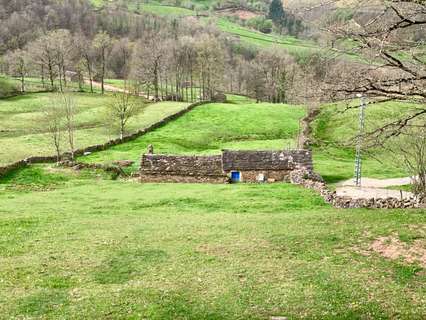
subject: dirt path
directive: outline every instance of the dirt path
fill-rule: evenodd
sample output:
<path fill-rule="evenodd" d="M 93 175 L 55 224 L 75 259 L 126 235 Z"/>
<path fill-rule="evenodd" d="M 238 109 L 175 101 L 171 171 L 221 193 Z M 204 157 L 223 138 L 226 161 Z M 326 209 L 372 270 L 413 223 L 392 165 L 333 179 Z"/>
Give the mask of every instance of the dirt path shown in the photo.
<path fill-rule="evenodd" d="M 409 177 L 404 177 L 404 178 L 382 179 L 363 178 L 361 179 L 361 183 L 362 187 L 375 188 L 384 188 L 392 186 L 399 186 L 406 185 L 411 183 L 411 178 Z M 340 184 L 342 186 L 355 186 L 353 178 L 349 180 L 347 180 Z"/>
<path fill-rule="evenodd" d="M 404 199 L 412 197 L 414 195 L 410 192 L 402 191 L 396 190 L 392 190 L 379 188 L 357 187 L 351 187 L 345 186 L 347 187 L 339 187 L 335 190 L 338 196 L 346 196 L 351 197 L 356 199 L 389 198 L 396 198 L 400 199 L 400 198 Z"/>
<path fill-rule="evenodd" d="M 361 183 L 361 187 L 356 187 L 353 179 L 342 182 L 336 189 L 337 195 L 342 196 L 348 196 L 359 199 L 361 198 L 365 199 L 376 198 L 386 198 L 390 197 L 397 198 L 408 198 L 414 195 L 410 192 L 396 190 L 384 189 L 391 186 L 401 186 L 405 185 L 410 184 L 412 178 L 408 177 L 403 178 L 383 179 L 362 178 Z"/>
<path fill-rule="evenodd" d="M 105 83 L 104 85 L 104 89 L 107 91 L 114 92 L 118 92 L 129 93 L 129 91 L 121 88 L 110 85 Z M 102 86 L 102 84 L 100 82 L 92 81 L 92 85 L 97 88 L 101 88 Z M 142 97 L 149 98 L 147 99 L 152 100 L 155 98 L 152 96 L 147 97 L 146 94 L 142 93 L 139 93 L 139 96 Z M 90 80 L 86 79 L 84 80 L 85 84 L 86 84 L 90 86 Z"/>

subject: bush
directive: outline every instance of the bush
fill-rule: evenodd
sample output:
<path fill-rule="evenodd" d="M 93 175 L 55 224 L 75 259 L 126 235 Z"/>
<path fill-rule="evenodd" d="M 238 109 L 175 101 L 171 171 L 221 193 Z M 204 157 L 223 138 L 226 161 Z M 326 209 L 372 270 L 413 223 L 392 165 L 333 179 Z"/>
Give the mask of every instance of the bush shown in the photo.
<path fill-rule="evenodd" d="M 0 77 L 0 97 L 7 97 L 15 95 L 19 93 L 19 91 L 15 84 L 13 82 L 6 78 Z"/>
<path fill-rule="evenodd" d="M 271 33 L 272 31 L 272 27 L 273 25 L 272 20 L 268 19 L 267 19 L 264 17 L 257 17 L 247 20 L 246 25 L 251 28 L 255 29 L 263 33 Z"/>

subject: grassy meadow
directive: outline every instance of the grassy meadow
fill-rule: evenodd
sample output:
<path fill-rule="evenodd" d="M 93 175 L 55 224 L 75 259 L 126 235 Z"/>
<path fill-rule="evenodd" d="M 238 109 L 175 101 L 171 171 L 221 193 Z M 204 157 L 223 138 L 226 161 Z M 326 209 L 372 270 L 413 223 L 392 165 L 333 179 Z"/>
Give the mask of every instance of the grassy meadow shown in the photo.
<path fill-rule="evenodd" d="M 111 149 L 79 158 L 84 162 L 95 162 L 110 163 L 116 160 L 130 159 L 136 161 L 135 170 L 141 154 L 146 151 L 149 144 L 153 144 L 156 153 L 177 154 L 220 154 L 222 149 L 275 149 L 296 148 L 299 129 L 299 121 L 305 114 L 304 107 L 279 104 L 261 103 L 257 104 L 247 98 L 229 95 L 229 103 L 203 105 L 166 126 L 128 143 L 112 147 Z M 352 109 L 344 113 L 338 111 L 345 107 L 341 105 L 326 105 L 319 116 L 313 124 L 313 140 L 315 144 L 313 152 L 315 170 L 323 176 L 327 182 L 333 183 L 352 178 L 354 170 L 355 148 L 352 144 L 344 144 L 357 134 L 358 126 L 358 109 Z M 363 176 L 378 178 L 390 178 L 408 176 L 400 159 L 386 150 L 370 150 L 363 154 Z M 366 131 L 395 117 L 405 108 L 411 108 L 413 105 L 397 103 L 387 103 L 366 108 Z"/>
<path fill-rule="evenodd" d="M 308 52 L 312 52 L 320 50 L 317 44 L 309 41 L 298 39 L 292 36 L 273 34 L 266 34 L 244 27 L 225 18 L 217 18 L 216 24 L 220 30 L 238 37 L 244 43 L 257 46 L 262 48 L 276 46 L 287 50 L 292 53 Z"/>
<path fill-rule="evenodd" d="M 38 165 L 11 174 L 0 182 L 0 319 L 225 319 L 268 319 L 272 316 L 285 316 L 291 319 L 307 318 L 326 319 L 420 319 L 425 313 L 426 275 L 419 263 L 385 259 L 369 247 L 376 238 L 392 235 L 408 246 L 426 237 L 424 228 L 426 217 L 422 211 L 335 210 L 325 204 L 320 197 L 305 189 L 285 184 L 247 185 L 143 184 L 127 181 L 114 181 L 104 174 L 97 172 L 77 172 L 48 165 Z"/>
<path fill-rule="evenodd" d="M 16 97 L 0 100 L 0 166 L 9 163 L 31 156 L 40 155 L 55 155 L 54 148 L 43 122 L 43 108 L 51 104 L 56 95 L 55 93 L 40 93 L 21 95 Z M 72 93 L 78 112 L 76 119 L 77 127 L 75 138 L 77 148 L 105 142 L 118 136 L 117 132 L 105 124 L 106 118 L 106 105 L 112 102 L 112 96 L 108 94 L 104 95 L 83 93 Z M 128 131 L 133 132 L 149 125 L 163 118 L 180 110 L 189 104 L 185 103 L 171 102 L 162 102 L 149 105 L 145 108 L 129 122 Z M 64 140 L 63 147 L 67 145 Z"/>
<path fill-rule="evenodd" d="M 290 319 L 421 319 L 426 313 L 425 264 L 413 253 L 425 243 L 426 210 L 337 210 L 312 191 L 290 184 L 141 184 L 134 180 L 120 180 L 102 171 L 65 169 L 49 164 L 31 166 L 10 173 L 0 179 L 0 319 L 269 319 L 273 316 L 284 316 Z M 203 105 L 162 127 L 133 141 L 78 159 L 90 162 L 109 162 L 120 159 L 138 160 L 149 144 L 154 144 L 155 152 L 185 154 L 217 154 L 222 148 L 243 149 L 278 149 L 295 146 L 300 120 L 305 114 L 304 107 L 264 103 L 257 104 L 245 97 L 228 95 L 229 103 Z M 352 151 L 339 145 L 336 137 L 348 138 L 356 128 L 357 111 L 352 111 L 333 118 L 327 113 L 337 106 L 326 106 L 314 125 L 314 138 L 322 137 L 325 143 L 314 148 L 316 169 L 329 180 L 347 178 L 353 167 Z M 51 100 L 52 93 L 27 95 L 0 101 L 0 123 L 7 128 L 0 141 L 11 152 L 25 146 L 19 138 L 37 134 L 26 131 L 28 123 L 36 123 L 40 108 Z M 79 133 L 93 122 L 94 128 L 111 96 L 74 94 L 79 106 Z M 131 126 L 140 127 L 174 109 L 178 110 L 188 104 L 164 102 L 150 105 Z M 390 259 L 376 247 L 379 240 L 383 248 L 392 240 L 400 245 L 402 257 Z M 369 126 L 392 110 L 390 105 L 368 110 Z M 377 175 L 385 175 L 379 164 L 365 162 L 366 170 Z M 397 168 L 390 166 L 388 175 L 398 175 Z M 37 147 L 37 140 L 29 143 L 26 148 Z"/>
<path fill-rule="evenodd" d="M 121 5 L 125 5 L 129 11 L 140 13 L 143 12 L 151 13 L 155 15 L 164 16 L 186 16 L 195 15 L 194 11 L 189 9 L 170 5 L 162 4 L 156 1 L 144 2 L 137 0 L 129 0 L 119 4 Z M 93 6 L 97 8 L 101 8 L 110 4 L 118 3 L 114 0 L 90 0 Z"/>
<path fill-rule="evenodd" d="M 331 104 L 322 107 L 322 111 L 313 124 L 313 133 L 312 140 L 317 143 L 314 148 L 314 153 L 315 168 L 330 183 L 336 182 L 353 177 L 354 171 L 355 148 L 354 142 L 350 140 L 357 135 L 359 123 L 359 108 L 354 108 L 341 112 L 348 106 L 340 104 Z M 407 176 L 408 174 L 404 167 L 401 157 L 385 149 L 374 148 L 369 150 L 363 151 L 363 175 L 367 177 L 376 178 L 391 178 Z M 411 110 L 417 106 L 409 103 L 388 102 L 367 106 L 365 118 L 365 132 L 368 132 L 386 123 L 392 122 L 400 116 L 404 111 Z M 352 107 L 356 106 L 357 102 L 355 101 L 348 105 Z M 394 139 L 388 143 L 398 143 L 398 139 Z M 426 121 L 426 117 L 423 117 L 419 122 Z"/>
<path fill-rule="evenodd" d="M 140 183 L 133 177 L 122 178 L 102 170 L 65 168 L 54 164 L 35 164 L 0 177 L 0 319 L 51 320 L 121 319 L 178 320 L 267 320 L 282 317 L 290 319 L 426 319 L 426 209 L 402 210 L 334 209 L 314 191 L 286 183 L 262 184 L 172 184 Z M 296 148 L 301 120 L 307 113 L 304 106 L 255 102 L 247 97 L 228 95 L 227 103 L 208 103 L 135 140 L 78 158 L 77 161 L 109 164 L 116 160 L 134 160 L 135 164 L 125 171 L 137 171 L 140 157 L 152 143 L 155 153 L 189 155 L 219 155 L 222 149 L 247 150 L 279 150 Z M 0 99 L 0 166 L 34 155 L 51 155 L 55 153 L 43 120 L 43 111 L 56 97 L 55 92 L 34 93 L 41 89 L 39 79 L 28 78 L 26 94 Z M 358 109 L 342 110 L 346 107 L 340 104 L 323 105 L 320 114 L 312 125 L 314 168 L 331 185 L 353 177 L 355 149 L 348 141 L 357 134 L 358 126 Z M 71 92 L 77 108 L 75 141 L 77 148 L 105 142 L 119 135 L 108 125 L 106 108 L 113 98 L 111 92 L 101 96 L 97 88 L 95 94 Z M 210 18 L 199 18 L 217 24 L 218 28 L 248 44 L 265 48 L 276 45 L 296 54 L 321 50 L 312 42 L 285 36 L 263 34 L 215 16 L 212 11 Z M 407 175 L 398 157 L 386 150 L 372 150 L 363 154 L 363 175 L 375 178 L 401 177 Z M 188 102 L 161 102 L 148 104 L 127 124 L 129 133 L 145 127 L 188 106 Z M 109 3 L 121 3 L 134 12 L 148 12 L 158 15 L 191 16 L 194 11 L 153 2 L 105 0 L 90 0 L 98 10 Z M 385 103 L 366 108 L 366 127 L 367 131 L 398 116 L 409 104 Z M 1 97 L 20 84 L 14 79 L 0 77 Z M 105 83 L 124 88 L 124 80 L 110 79 Z M 212 0 L 198 0 L 191 3 L 212 4 Z"/>

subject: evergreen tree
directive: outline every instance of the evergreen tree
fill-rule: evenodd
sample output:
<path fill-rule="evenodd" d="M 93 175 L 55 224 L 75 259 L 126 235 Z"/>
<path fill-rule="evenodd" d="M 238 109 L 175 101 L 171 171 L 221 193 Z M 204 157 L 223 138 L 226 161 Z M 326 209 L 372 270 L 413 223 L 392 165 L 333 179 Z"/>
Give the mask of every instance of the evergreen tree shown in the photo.
<path fill-rule="evenodd" d="M 278 25 L 282 25 L 282 23 L 285 18 L 285 14 L 281 0 L 272 0 L 271 4 L 270 5 L 268 17 L 270 19 L 276 24 Z"/>

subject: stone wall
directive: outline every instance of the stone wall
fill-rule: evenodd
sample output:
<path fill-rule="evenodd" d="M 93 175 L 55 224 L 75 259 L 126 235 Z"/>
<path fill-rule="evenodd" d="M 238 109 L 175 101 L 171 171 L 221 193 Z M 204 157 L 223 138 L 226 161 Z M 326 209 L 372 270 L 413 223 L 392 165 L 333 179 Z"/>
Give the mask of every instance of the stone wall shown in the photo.
<path fill-rule="evenodd" d="M 313 170 L 312 155 L 311 151 L 305 150 L 272 151 L 236 151 L 224 150 L 222 154 L 223 169 L 226 173 L 234 170 L 243 171 L 290 171 L 303 168 L 309 170 Z"/>
<path fill-rule="evenodd" d="M 25 167 L 26 165 L 27 167 L 27 163 L 25 160 L 21 160 L 21 161 L 16 162 L 3 167 L 0 167 L 0 177 L 7 175 L 8 173 Z"/>
<path fill-rule="evenodd" d="M 163 155 L 147 154 L 142 156 L 140 174 L 142 182 L 212 182 L 221 183 L 226 182 L 227 178 L 222 171 L 222 165 L 221 156 L 183 156 Z"/>
<path fill-rule="evenodd" d="M 171 115 L 166 117 L 159 121 L 146 128 L 139 130 L 135 133 L 124 136 L 123 139 L 114 139 L 102 144 L 94 145 L 84 148 L 75 150 L 75 156 L 81 156 L 88 152 L 91 152 L 89 153 L 105 150 L 113 146 L 134 140 L 139 137 L 147 133 L 155 130 L 180 117 L 198 106 L 205 104 L 210 103 L 209 101 L 203 101 L 194 103 L 183 109 Z M 33 156 L 2 167 L 0 167 L 0 177 L 4 176 L 10 172 L 24 167 L 29 164 L 34 163 L 53 163 L 57 161 L 56 156 Z M 65 153 L 61 155 L 61 159 L 65 159 L 69 158 L 69 153 Z"/>
<path fill-rule="evenodd" d="M 353 208 L 367 208 L 386 209 L 409 208 L 426 208 L 426 198 L 422 199 L 413 197 L 405 199 L 391 198 L 379 198 L 361 199 L 341 196 L 337 196 L 336 192 L 329 190 L 326 184 L 320 176 L 310 171 L 305 170 L 296 170 L 290 173 L 290 182 L 294 184 L 300 185 L 306 188 L 314 190 L 322 196 L 325 202 L 329 203 L 335 207 L 344 209 Z"/>

